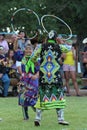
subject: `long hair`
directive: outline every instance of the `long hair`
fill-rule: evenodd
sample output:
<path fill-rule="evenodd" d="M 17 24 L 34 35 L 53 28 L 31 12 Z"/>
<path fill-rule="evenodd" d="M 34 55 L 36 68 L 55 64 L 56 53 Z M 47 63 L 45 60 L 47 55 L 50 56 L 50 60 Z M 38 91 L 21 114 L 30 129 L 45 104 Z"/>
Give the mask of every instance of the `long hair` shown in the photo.
<path fill-rule="evenodd" d="M 20 30 L 22 31 L 19 31 L 18 35 L 19 34 L 23 32 L 25 34 L 24 39 L 25 37 L 25 43 L 27 40 L 27 34 L 24 30 Z"/>

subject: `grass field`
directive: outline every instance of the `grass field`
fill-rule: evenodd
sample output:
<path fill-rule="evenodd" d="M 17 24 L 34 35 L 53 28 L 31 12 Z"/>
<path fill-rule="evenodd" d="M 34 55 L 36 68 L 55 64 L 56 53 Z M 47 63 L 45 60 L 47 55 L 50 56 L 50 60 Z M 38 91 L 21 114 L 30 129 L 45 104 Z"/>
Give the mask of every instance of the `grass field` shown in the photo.
<path fill-rule="evenodd" d="M 0 117 L 4 119 L 0 122 L 0 130 L 87 130 L 87 98 L 86 96 L 80 97 L 72 96 L 70 97 L 65 97 L 67 101 L 67 105 L 65 109 L 65 117 L 66 121 L 69 121 L 70 125 L 68 126 L 62 126 L 58 124 L 57 119 L 56 113 L 55 110 L 44 111 L 43 114 L 42 118 L 41 125 L 40 127 L 35 127 L 34 124 L 35 113 L 30 107 L 29 111 L 30 119 L 28 121 L 24 121 L 22 115 L 21 107 L 19 106 L 18 105 L 18 101 L 17 97 L 0 98 Z"/>

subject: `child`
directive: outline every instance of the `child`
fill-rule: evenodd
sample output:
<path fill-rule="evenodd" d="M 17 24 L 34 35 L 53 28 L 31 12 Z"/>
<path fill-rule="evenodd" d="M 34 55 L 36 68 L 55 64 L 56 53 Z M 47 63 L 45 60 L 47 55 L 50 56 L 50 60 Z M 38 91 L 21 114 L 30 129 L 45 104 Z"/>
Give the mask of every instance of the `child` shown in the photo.
<path fill-rule="evenodd" d="M 30 60 L 31 55 L 33 51 L 33 49 L 32 45 L 27 45 L 25 48 L 24 55 L 21 62 L 22 71 L 21 74 L 21 80 L 19 80 L 23 83 L 22 84 L 20 83 L 18 88 L 19 90 L 19 105 L 23 106 L 22 107 L 23 114 L 24 120 L 28 120 L 29 119 L 28 112 L 28 106 L 32 106 L 33 110 L 34 109 L 34 105 L 36 104 L 38 96 L 38 76 L 39 78 L 38 64 L 36 64 Z"/>

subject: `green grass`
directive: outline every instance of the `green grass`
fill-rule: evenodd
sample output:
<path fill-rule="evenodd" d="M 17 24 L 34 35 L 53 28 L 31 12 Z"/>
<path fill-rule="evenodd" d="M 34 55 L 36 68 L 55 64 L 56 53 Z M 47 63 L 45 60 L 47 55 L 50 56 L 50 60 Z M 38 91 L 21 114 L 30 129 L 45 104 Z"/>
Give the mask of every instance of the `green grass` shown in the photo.
<path fill-rule="evenodd" d="M 28 121 L 24 121 L 22 115 L 21 106 L 18 106 L 18 101 L 17 97 L 0 98 L 0 117 L 4 119 L 0 122 L 0 130 L 87 130 L 87 97 L 78 97 L 72 96 L 70 97 L 65 97 L 67 102 L 67 105 L 65 109 L 65 117 L 66 121 L 69 121 L 70 125 L 68 126 L 62 126 L 57 123 L 57 118 L 55 110 L 44 111 L 42 117 L 41 126 L 39 127 L 35 127 L 34 124 L 35 113 L 30 107 L 29 112 L 30 119 Z"/>

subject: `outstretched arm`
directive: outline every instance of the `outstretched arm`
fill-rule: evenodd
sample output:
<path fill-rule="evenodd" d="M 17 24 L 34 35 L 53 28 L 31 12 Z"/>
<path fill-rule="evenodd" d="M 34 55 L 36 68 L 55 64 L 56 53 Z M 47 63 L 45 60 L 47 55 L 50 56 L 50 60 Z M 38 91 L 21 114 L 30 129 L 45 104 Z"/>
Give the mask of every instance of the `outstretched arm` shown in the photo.
<path fill-rule="evenodd" d="M 56 41 L 59 45 L 62 52 L 62 53 L 66 53 L 70 51 L 72 47 L 66 44 L 65 45 L 65 40 L 62 39 L 57 37 L 56 40 Z"/>
<path fill-rule="evenodd" d="M 60 48 L 63 53 L 65 53 L 69 52 L 72 48 L 73 47 L 66 45 L 68 44 L 59 44 Z"/>

